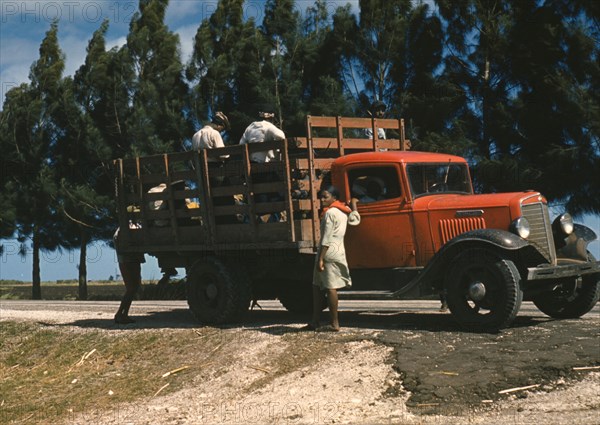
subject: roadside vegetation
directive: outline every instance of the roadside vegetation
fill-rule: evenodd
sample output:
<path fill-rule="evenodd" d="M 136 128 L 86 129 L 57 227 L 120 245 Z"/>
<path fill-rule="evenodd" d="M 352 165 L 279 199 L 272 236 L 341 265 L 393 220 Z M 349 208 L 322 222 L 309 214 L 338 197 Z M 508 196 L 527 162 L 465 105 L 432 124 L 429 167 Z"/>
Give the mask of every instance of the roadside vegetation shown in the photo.
<path fill-rule="evenodd" d="M 166 300 L 185 299 L 185 280 L 178 280 L 165 285 L 159 285 L 154 281 L 144 281 L 138 295 L 138 300 L 153 300 L 157 299 Z M 70 281 L 43 282 L 41 286 L 43 289 L 43 300 L 75 300 L 79 299 L 79 287 L 76 280 Z M 94 282 L 88 282 L 88 300 L 100 300 L 107 301 L 111 300 L 115 301 L 120 300 L 124 292 L 124 286 L 122 281 L 96 281 Z M 27 282 L 11 280 L 0 280 L 0 300 L 26 300 L 32 298 L 31 289 L 31 282 Z"/>
<path fill-rule="evenodd" d="M 179 389 L 190 372 L 196 372 L 209 361 L 205 358 L 222 343 L 220 332 L 209 328 L 185 331 L 165 331 L 121 332 L 111 333 L 99 330 L 78 332 L 49 329 L 42 324 L 3 322 L 0 328 L 0 423 L 54 423 L 82 413 L 89 415 L 115 407 L 117 403 L 130 402 L 142 397 L 150 397 L 159 392 L 163 394 Z M 200 353 L 196 356 L 190 357 L 189 353 Z"/>

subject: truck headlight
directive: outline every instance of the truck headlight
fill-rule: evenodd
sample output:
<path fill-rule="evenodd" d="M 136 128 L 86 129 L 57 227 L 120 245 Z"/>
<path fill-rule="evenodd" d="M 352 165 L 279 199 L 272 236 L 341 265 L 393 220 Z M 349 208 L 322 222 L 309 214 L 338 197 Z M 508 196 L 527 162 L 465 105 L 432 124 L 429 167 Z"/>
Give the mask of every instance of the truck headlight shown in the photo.
<path fill-rule="evenodd" d="M 574 229 L 574 225 L 572 216 L 568 213 L 564 213 L 555 219 L 552 226 L 555 232 L 559 230 L 566 236 L 570 235 Z"/>
<path fill-rule="evenodd" d="M 520 217 L 512 222 L 510 229 L 511 231 L 519 236 L 524 239 L 528 238 L 530 234 L 530 225 L 528 221 L 525 217 Z"/>

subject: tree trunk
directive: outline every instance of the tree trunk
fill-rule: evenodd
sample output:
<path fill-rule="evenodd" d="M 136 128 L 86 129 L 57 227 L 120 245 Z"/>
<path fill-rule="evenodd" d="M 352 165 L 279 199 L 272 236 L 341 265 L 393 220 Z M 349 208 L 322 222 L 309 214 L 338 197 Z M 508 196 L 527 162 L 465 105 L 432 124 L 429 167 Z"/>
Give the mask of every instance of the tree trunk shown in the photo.
<path fill-rule="evenodd" d="M 41 288 L 40 265 L 40 250 L 39 235 L 37 232 L 37 228 L 34 228 L 33 235 L 33 259 L 32 282 L 32 299 L 37 300 L 41 300 Z"/>
<path fill-rule="evenodd" d="M 81 231 L 80 260 L 79 258 L 79 300 L 87 300 L 88 295 L 87 286 L 87 266 L 86 262 L 87 250 L 88 239 L 89 239 L 87 232 L 83 229 Z"/>

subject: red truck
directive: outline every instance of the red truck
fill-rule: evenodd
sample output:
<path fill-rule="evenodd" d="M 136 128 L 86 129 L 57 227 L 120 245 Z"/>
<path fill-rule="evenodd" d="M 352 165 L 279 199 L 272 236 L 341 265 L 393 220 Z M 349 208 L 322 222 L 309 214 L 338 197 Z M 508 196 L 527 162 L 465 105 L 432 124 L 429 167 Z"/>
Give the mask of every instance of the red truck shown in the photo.
<path fill-rule="evenodd" d="M 277 299 L 290 311 L 309 314 L 311 307 L 311 276 L 319 237 L 318 192 L 322 185 L 333 183 L 340 191 L 342 200 L 359 199 L 360 226 L 348 228 L 345 247 L 354 285 L 345 297 L 364 298 L 418 298 L 444 293 L 450 310 L 457 322 L 468 329 L 495 330 L 511 325 L 523 300 L 531 300 L 543 313 L 556 318 L 577 318 L 592 310 L 600 296 L 600 265 L 586 248 L 597 237 L 591 229 L 575 223 L 567 212 L 551 221 L 546 199 L 537 191 L 493 194 L 474 194 L 466 159 L 448 154 L 409 151 L 402 120 L 308 116 L 306 138 L 295 138 L 279 143 L 232 146 L 216 150 L 178 153 L 115 161 L 120 231 L 119 250 L 131 253 L 147 253 L 156 257 L 162 267 L 185 267 L 187 271 L 187 296 L 190 309 L 202 323 L 222 323 L 240 320 L 252 300 Z M 263 164 L 250 163 L 250 153 L 275 148 L 280 154 L 279 160 Z M 229 153 L 229 160 L 216 166 L 208 160 Z M 378 139 L 378 128 L 383 128 L 396 138 Z M 372 128 L 373 140 L 360 137 L 363 128 Z M 149 190 L 162 183 L 163 191 Z"/>

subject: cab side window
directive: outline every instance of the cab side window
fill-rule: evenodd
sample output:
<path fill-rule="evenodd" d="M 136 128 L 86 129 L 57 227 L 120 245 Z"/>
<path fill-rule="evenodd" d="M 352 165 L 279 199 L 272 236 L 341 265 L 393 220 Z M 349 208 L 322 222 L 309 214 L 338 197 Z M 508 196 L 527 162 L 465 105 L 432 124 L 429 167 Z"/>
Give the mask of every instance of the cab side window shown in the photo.
<path fill-rule="evenodd" d="M 397 171 L 395 167 L 390 166 L 388 167 L 377 167 L 359 168 L 350 170 L 348 175 L 351 192 L 351 196 L 358 199 L 361 204 L 365 204 L 370 203 L 397 198 L 401 196 L 401 191 Z"/>

